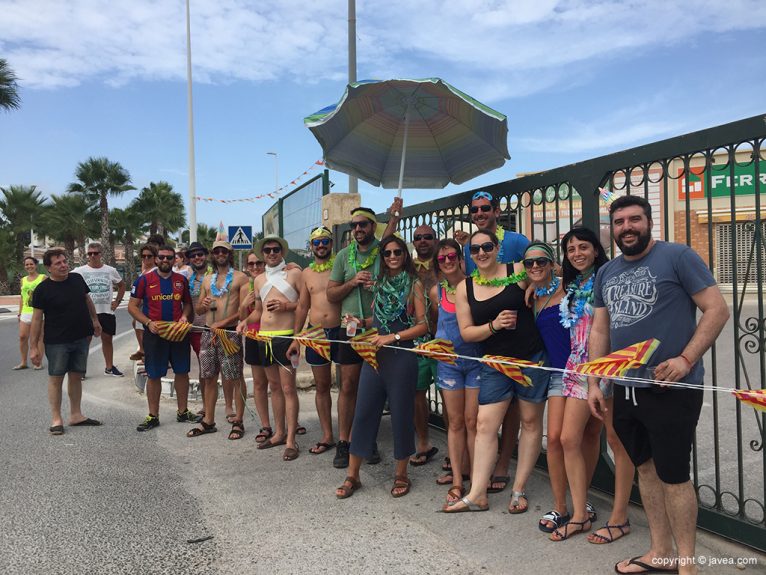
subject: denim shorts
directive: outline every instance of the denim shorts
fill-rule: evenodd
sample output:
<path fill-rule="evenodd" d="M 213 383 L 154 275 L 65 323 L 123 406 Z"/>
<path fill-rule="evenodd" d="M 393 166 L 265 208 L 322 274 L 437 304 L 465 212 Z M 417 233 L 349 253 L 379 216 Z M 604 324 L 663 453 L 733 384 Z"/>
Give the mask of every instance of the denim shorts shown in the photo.
<path fill-rule="evenodd" d="M 85 337 L 68 343 L 56 344 L 45 344 L 45 352 L 48 363 L 48 370 L 49 376 L 61 376 L 65 375 L 69 372 L 73 372 L 85 374 L 87 369 L 87 362 L 89 351 L 89 338 Z"/>
<path fill-rule="evenodd" d="M 531 403 L 541 403 L 546 400 L 549 380 L 549 372 L 538 368 L 523 368 L 522 372 L 533 382 L 531 386 L 524 386 L 489 366 L 482 364 L 480 374 L 481 381 L 478 401 L 479 405 L 493 404 L 515 398 Z M 541 361 L 544 357 L 544 351 L 540 352 L 528 360 L 536 362 Z"/>
<path fill-rule="evenodd" d="M 563 397 L 563 374 L 560 372 L 554 372 L 549 372 L 549 381 L 548 386 L 547 397 Z"/>
<path fill-rule="evenodd" d="M 442 362 L 438 362 L 437 369 L 437 384 L 439 388 L 446 391 L 450 391 L 468 389 L 479 389 L 481 380 L 480 373 L 482 364 L 476 361 L 457 358 L 456 365 L 452 365 Z"/>

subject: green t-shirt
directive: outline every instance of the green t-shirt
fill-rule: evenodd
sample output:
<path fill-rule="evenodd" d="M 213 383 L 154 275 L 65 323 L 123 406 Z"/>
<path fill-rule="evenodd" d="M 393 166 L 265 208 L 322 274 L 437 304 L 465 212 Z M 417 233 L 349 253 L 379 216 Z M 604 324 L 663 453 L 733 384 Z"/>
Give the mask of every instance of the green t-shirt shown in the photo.
<path fill-rule="evenodd" d="M 30 281 L 27 276 L 23 277 L 21 281 L 21 290 L 22 306 L 21 313 L 29 314 L 33 313 L 34 309 L 31 305 L 31 301 L 32 293 L 37 286 L 48 277 L 43 274 L 38 274 L 34 281 Z"/>
<path fill-rule="evenodd" d="M 349 246 L 338 252 L 329 279 L 340 283 L 345 283 L 355 276 L 361 270 L 360 266 L 366 259 L 371 250 L 380 243 L 376 240 L 372 241 L 368 250 L 364 252 L 357 250 L 356 265 L 349 266 Z M 372 314 L 373 290 L 358 287 L 353 289 L 341 304 L 341 315 L 350 314 L 362 318 L 369 318 Z M 374 278 L 378 276 L 380 269 L 380 255 L 377 256 L 373 265 L 365 269 L 371 272 Z"/>

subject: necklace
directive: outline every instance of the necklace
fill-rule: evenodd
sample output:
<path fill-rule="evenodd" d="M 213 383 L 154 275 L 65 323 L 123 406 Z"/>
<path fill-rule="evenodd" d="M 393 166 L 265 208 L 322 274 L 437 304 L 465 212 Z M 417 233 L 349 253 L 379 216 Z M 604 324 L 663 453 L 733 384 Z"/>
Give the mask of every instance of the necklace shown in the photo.
<path fill-rule="evenodd" d="M 556 292 L 560 284 L 559 278 L 553 275 L 553 279 L 548 286 L 535 289 L 535 295 L 539 297 L 546 295 L 551 295 Z"/>
<path fill-rule="evenodd" d="M 449 285 L 448 281 L 445 279 L 438 283 L 444 290 L 447 294 L 454 295 L 456 292 L 456 287 L 453 287 Z"/>
<path fill-rule="evenodd" d="M 402 272 L 393 277 L 386 276 L 376 284 L 373 305 L 374 315 L 380 323 L 385 332 L 389 332 L 389 324 L 401 317 L 405 310 L 412 286 L 413 280 L 408 273 Z M 407 318 L 407 323 L 409 326 L 409 318 Z"/>
<path fill-rule="evenodd" d="M 197 277 L 197 271 L 195 270 L 189 280 L 190 290 L 190 294 L 192 297 L 196 297 L 200 294 L 201 286 L 203 282 L 201 280 L 199 284 L 195 289 L 195 284 Z M 203 271 L 202 277 L 204 278 L 205 273 Z"/>
<path fill-rule="evenodd" d="M 566 294 L 559 305 L 560 322 L 563 327 L 568 328 L 575 326 L 586 312 L 588 308 L 593 302 L 593 287 L 595 274 L 591 272 L 586 281 L 581 274 L 576 277 L 574 281 L 569 284 Z"/>
<path fill-rule="evenodd" d="M 518 272 L 506 277 L 489 279 L 482 276 L 477 267 L 471 274 L 473 280 L 476 285 L 499 287 L 504 287 L 525 280 L 527 276 L 525 271 Z"/>
<path fill-rule="evenodd" d="M 332 269 L 335 260 L 335 256 L 331 256 L 330 259 L 318 265 L 316 262 L 311 262 L 309 265 L 310 269 L 318 273 L 320 273 Z"/>
<path fill-rule="evenodd" d="M 374 264 L 379 252 L 379 246 L 377 245 L 372 249 L 365 260 L 360 264 L 357 263 L 357 242 L 353 240 L 349 246 L 348 259 L 348 266 L 357 271 L 366 269 Z"/>
<path fill-rule="evenodd" d="M 225 294 L 229 291 L 229 287 L 232 282 L 233 276 L 233 270 L 234 269 L 230 268 L 225 276 L 224 285 L 220 288 L 217 287 L 218 272 L 217 268 L 213 275 L 211 279 L 211 292 L 214 297 L 219 297 Z"/>

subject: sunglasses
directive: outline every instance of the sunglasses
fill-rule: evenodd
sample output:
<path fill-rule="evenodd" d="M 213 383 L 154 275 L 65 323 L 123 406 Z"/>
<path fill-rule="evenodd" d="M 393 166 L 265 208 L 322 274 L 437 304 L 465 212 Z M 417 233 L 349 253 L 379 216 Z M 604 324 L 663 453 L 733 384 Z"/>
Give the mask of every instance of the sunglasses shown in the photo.
<path fill-rule="evenodd" d="M 475 255 L 482 251 L 485 253 L 491 253 L 495 248 L 495 244 L 491 242 L 487 242 L 480 244 L 472 244 L 468 247 L 471 254 Z"/>
<path fill-rule="evenodd" d="M 217 248 L 212 251 L 212 252 L 214 255 L 226 254 L 230 253 L 228 252 L 230 251 L 225 248 Z"/>
<path fill-rule="evenodd" d="M 477 206 L 471 206 L 470 209 L 470 213 L 475 214 L 479 212 L 479 211 L 484 212 L 486 213 L 494 210 L 494 209 L 491 205 L 483 204 L 485 205 Z"/>
<path fill-rule="evenodd" d="M 93 251 L 95 252 L 87 252 L 87 255 L 90 256 L 97 256 L 101 254 L 101 252 Z"/>
<path fill-rule="evenodd" d="M 247 266 L 260 266 L 265 265 L 265 262 L 259 261 L 248 261 L 247 264 Z"/>
<path fill-rule="evenodd" d="M 414 235 L 413 241 L 419 241 L 423 240 L 430 241 L 434 240 L 434 235 L 429 233 L 430 234 L 418 234 Z"/>
<path fill-rule="evenodd" d="M 437 262 L 441 264 L 447 261 L 453 262 L 457 260 L 458 258 L 458 253 L 456 252 L 452 252 L 447 254 L 437 256 Z"/>
<path fill-rule="evenodd" d="M 523 264 L 526 269 L 532 269 L 536 264 L 540 267 L 544 267 L 552 261 L 545 257 L 538 257 L 536 258 L 528 258 L 523 260 Z"/>
<path fill-rule="evenodd" d="M 371 223 L 370 221 L 365 219 L 365 220 L 354 222 L 350 222 L 350 225 L 351 229 L 355 229 L 358 227 L 364 229 L 366 229 Z"/>
<path fill-rule="evenodd" d="M 172 261 L 175 259 L 175 255 L 157 255 L 156 258 L 161 261 L 165 260 Z"/>
<path fill-rule="evenodd" d="M 329 246 L 331 240 L 328 238 L 322 238 L 320 239 L 316 239 L 312 240 L 312 245 L 316 247 L 321 246 Z"/>
<path fill-rule="evenodd" d="M 389 250 L 383 250 L 382 253 L 383 257 L 387 257 L 386 258 L 394 256 L 395 257 L 399 257 L 403 254 L 403 250 L 398 248 L 397 249 Z"/>
<path fill-rule="evenodd" d="M 199 257 L 203 257 L 206 255 L 205 253 L 201 251 L 198 251 L 187 255 L 190 259 Z"/>
<path fill-rule="evenodd" d="M 144 259 L 150 259 L 156 257 L 152 254 L 141 254 L 141 258 Z"/>
<path fill-rule="evenodd" d="M 277 254 L 281 253 L 282 249 L 281 246 L 276 246 L 272 247 L 266 247 L 262 248 L 262 250 L 263 254 L 268 255 L 274 253 L 272 254 Z"/>

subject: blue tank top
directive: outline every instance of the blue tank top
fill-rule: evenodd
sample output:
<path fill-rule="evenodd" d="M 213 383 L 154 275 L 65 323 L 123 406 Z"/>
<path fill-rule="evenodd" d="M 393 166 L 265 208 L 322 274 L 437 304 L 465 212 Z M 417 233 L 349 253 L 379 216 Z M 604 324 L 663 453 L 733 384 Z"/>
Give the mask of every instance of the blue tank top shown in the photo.
<path fill-rule="evenodd" d="M 536 319 L 536 324 L 547 353 L 547 364 L 551 367 L 560 368 L 564 368 L 570 353 L 570 334 L 569 329 L 564 328 L 559 321 L 559 307 L 555 305 L 546 308 L 539 312 Z"/>

